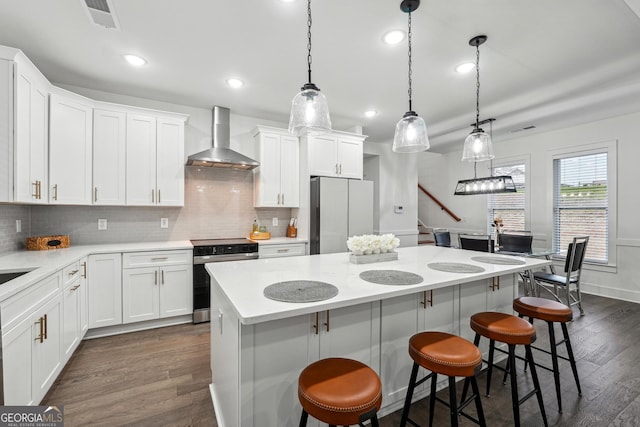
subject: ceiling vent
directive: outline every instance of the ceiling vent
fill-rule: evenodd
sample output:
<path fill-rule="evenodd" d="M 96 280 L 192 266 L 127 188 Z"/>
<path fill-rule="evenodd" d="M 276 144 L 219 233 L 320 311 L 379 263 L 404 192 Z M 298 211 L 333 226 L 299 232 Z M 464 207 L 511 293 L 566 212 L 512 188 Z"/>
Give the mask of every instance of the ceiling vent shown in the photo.
<path fill-rule="evenodd" d="M 120 30 L 119 24 L 110 0 L 82 0 L 85 6 L 90 18 L 93 23 L 103 28 Z"/>

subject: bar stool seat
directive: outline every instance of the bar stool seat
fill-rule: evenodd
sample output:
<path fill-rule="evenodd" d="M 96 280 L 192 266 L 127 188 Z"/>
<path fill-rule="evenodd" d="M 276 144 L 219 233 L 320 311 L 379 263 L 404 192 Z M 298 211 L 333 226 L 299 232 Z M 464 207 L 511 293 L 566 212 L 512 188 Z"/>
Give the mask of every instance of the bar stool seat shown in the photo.
<path fill-rule="evenodd" d="M 360 425 L 367 420 L 371 420 L 372 426 L 378 426 L 377 413 L 382 403 L 382 389 L 380 380 L 376 372 L 366 365 L 358 361 L 344 358 L 326 358 L 313 363 L 305 368 L 300 374 L 298 384 L 298 396 L 303 409 L 300 426 L 306 425 L 308 414 L 313 417 L 332 426 L 337 425 Z"/>
<path fill-rule="evenodd" d="M 535 341 L 536 337 L 536 330 L 530 323 L 518 317 L 504 313 L 494 312 L 484 312 L 475 314 L 471 317 L 470 324 L 471 328 L 477 333 L 491 340 L 499 341 L 507 344 L 520 345 L 529 345 Z"/>
<path fill-rule="evenodd" d="M 566 323 L 573 319 L 573 312 L 571 307 L 557 301 L 536 297 L 520 297 L 514 300 L 513 305 L 514 310 L 519 313 L 520 317 L 526 316 L 532 324 L 534 319 L 539 319 L 547 322 L 549 334 L 549 343 L 550 351 L 539 347 L 530 346 L 551 356 L 552 368 L 538 364 L 536 365 L 553 373 L 559 413 L 562 413 L 562 405 L 560 381 L 560 375 L 558 359 L 562 359 L 570 362 L 570 364 L 579 395 L 581 395 L 581 388 L 576 364 Z M 554 323 L 560 323 L 563 334 L 563 340 L 556 343 Z M 557 347 L 564 343 L 568 358 L 558 354 Z"/>
<path fill-rule="evenodd" d="M 470 326 L 476 333 L 474 344 L 478 346 L 482 335 L 490 340 L 489 353 L 487 364 L 487 396 L 489 396 L 493 368 L 503 369 L 505 373 L 504 383 L 508 374 L 511 379 L 512 407 L 515 427 L 520 425 L 520 414 L 519 405 L 534 395 L 536 395 L 545 427 L 548 425 L 540 386 L 530 345 L 536 340 L 536 331 L 532 324 L 523 319 L 513 315 L 499 312 L 482 312 L 471 315 Z M 520 399 L 518 395 L 518 390 L 516 378 L 516 360 L 515 349 L 516 345 L 523 345 L 525 349 L 526 359 L 531 366 L 531 376 L 533 381 L 534 389 Z M 508 353 L 506 369 L 494 365 L 493 360 L 495 350 Z M 495 341 L 507 344 L 508 352 L 495 347 Z M 463 391 L 463 398 L 467 393 L 467 385 L 465 384 Z"/>
<path fill-rule="evenodd" d="M 524 316 L 542 320 L 549 322 L 567 322 L 573 320 L 573 312 L 571 308 L 557 301 L 536 297 L 520 297 L 514 300 L 513 305 L 514 310 Z"/>
<path fill-rule="evenodd" d="M 475 376 L 482 364 L 482 356 L 478 348 L 470 342 L 460 337 L 451 334 L 440 332 L 423 332 L 411 336 L 409 343 L 409 353 L 414 361 L 411 377 L 406 397 L 400 426 L 405 427 L 408 421 L 413 425 L 418 425 L 408 418 L 414 389 L 425 381 L 431 378 L 429 425 L 433 425 L 434 409 L 436 399 L 450 408 L 451 423 L 453 427 L 458 425 L 458 415 L 462 415 L 482 426 L 486 425 Z M 473 395 L 467 400 L 461 399 L 459 406 L 457 400 L 455 382 L 455 377 L 464 377 L 472 383 Z M 437 374 L 449 376 L 449 399 L 448 403 L 436 397 Z M 464 413 L 463 409 L 473 400 L 475 403 L 478 416 L 477 420 Z M 432 373 L 417 382 L 417 375 L 420 366 L 428 370 Z"/>

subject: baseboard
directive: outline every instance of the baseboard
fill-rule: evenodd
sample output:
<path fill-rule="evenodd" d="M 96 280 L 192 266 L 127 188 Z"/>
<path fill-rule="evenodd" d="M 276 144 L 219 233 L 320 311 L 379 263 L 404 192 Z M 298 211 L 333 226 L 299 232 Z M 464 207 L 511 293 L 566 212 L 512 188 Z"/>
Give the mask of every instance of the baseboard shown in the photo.
<path fill-rule="evenodd" d="M 192 322 L 192 314 L 173 317 L 126 324 L 109 326 L 99 328 L 89 329 L 83 339 L 90 339 L 116 335 L 126 333 L 158 328 L 160 327 L 173 326 Z"/>
<path fill-rule="evenodd" d="M 582 282 L 581 285 L 581 292 L 585 294 L 595 295 L 615 299 L 627 301 L 629 302 L 640 303 L 640 291 L 635 291 L 624 289 L 615 288 Z"/>

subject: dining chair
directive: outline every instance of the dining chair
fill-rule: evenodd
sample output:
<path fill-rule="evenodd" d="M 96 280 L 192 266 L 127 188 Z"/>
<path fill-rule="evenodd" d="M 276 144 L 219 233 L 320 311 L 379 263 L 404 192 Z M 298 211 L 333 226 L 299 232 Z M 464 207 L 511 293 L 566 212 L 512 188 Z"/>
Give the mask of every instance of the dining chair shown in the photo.
<path fill-rule="evenodd" d="M 448 230 L 440 229 L 435 229 L 437 230 L 433 230 L 433 234 L 436 246 L 451 247 L 451 238 L 450 233 Z"/>
<path fill-rule="evenodd" d="M 495 244 L 493 239 L 492 239 L 487 235 L 464 235 L 460 234 L 459 237 L 459 248 L 463 249 L 486 252 L 494 252 L 494 248 Z"/>
<path fill-rule="evenodd" d="M 508 252 L 521 253 L 531 253 L 532 249 L 532 245 L 533 237 L 531 234 L 518 234 L 504 233 L 505 232 L 498 234 L 498 247 L 500 251 Z"/>
<path fill-rule="evenodd" d="M 584 315 L 581 299 L 580 284 L 582 267 L 586 252 L 589 236 L 584 236 L 580 237 L 574 237 L 572 241 L 568 246 L 564 269 L 564 275 L 560 275 L 543 272 L 534 272 L 534 279 L 538 289 L 543 289 L 550 293 L 557 301 L 562 302 L 560 289 L 564 289 L 565 294 L 564 296 L 566 304 L 570 307 L 574 305 L 578 306 L 581 315 Z"/>

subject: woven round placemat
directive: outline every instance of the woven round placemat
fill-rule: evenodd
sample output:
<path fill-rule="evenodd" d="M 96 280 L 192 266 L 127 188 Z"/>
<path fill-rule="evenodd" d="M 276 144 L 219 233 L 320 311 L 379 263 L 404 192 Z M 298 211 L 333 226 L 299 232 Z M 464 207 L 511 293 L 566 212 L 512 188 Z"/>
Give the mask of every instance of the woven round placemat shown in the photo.
<path fill-rule="evenodd" d="M 263 293 L 265 297 L 277 301 L 297 303 L 315 302 L 329 299 L 338 295 L 339 291 L 337 287 L 328 283 L 316 281 L 302 280 L 278 282 L 268 286 L 264 289 Z"/>
<path fill-rule="evenodd" d="M 492 264 L 503 265 L 522 265 L 527 263 L 522 260 L 513 257 L 503 256 L 477 256 L 475 257 L 471 257 L 471 261 L 472 260 L 479 262 Z"/>
<path fill-rule="evenodd" d="M 445 272 L 460 273 L 480 273 L 486 271 L 482 267 L 470 264 L 461 263 L 445 262 L 440 262 L 438 263 L 431 263 L 427 265 L 430 268 L 436 270 Z"/>
<path fill-rule="evenodd" d="M 423 277 L 413 273 L 396 270 L 368 270 L 360 273 L 359 277 L 366 281 L 378 284 L 387 285 L 414 285 L 423 282 Z"/>

